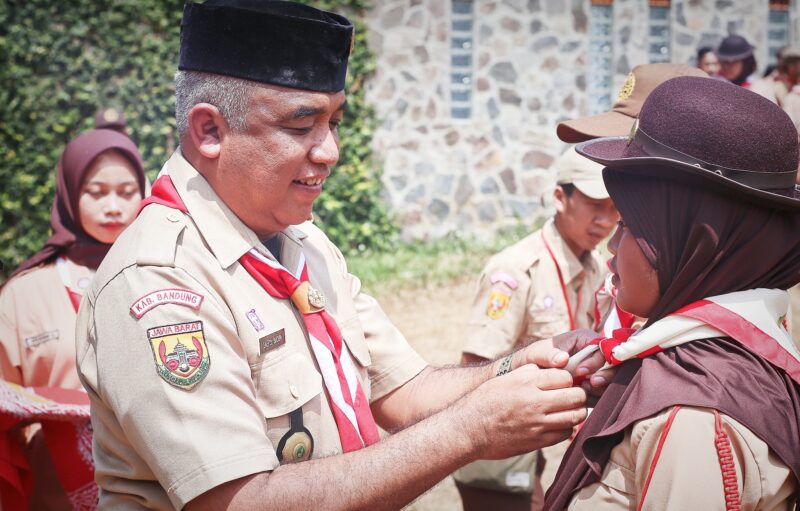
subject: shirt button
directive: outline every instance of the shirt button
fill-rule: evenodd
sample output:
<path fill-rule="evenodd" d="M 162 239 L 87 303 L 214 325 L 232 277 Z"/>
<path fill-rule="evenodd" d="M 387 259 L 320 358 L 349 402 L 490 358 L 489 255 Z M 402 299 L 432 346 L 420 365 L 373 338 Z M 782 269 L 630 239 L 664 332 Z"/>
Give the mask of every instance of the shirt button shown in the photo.
<path fill-rule="evenodd" d="M 178 222 L 180 219 L 180 215 L 176 212 L 172 212 L 167 215 L 167 219 L 171 222 Z"/>
<path fill-rule="evenodd" d="M 291 394 L 294 398 L 298 398 L 299 394 L 299 392 L 297 388 L 294 384 L 290 384 L 289 387 L 290 392 Z"/>

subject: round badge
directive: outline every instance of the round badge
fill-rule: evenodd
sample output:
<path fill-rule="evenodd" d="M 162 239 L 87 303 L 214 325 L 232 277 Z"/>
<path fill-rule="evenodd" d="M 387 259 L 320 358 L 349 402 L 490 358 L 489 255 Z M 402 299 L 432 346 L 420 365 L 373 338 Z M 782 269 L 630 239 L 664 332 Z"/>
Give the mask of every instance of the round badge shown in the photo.
<path fill-rule="evenodd" d="M 285 440 L 283 447 L 280 452 L 281 461 L 285 463 L 290 463 L 304 461 L 308 460 L 311 456 L 313 448 L 313 441 L 310 435 L 306 431 L 293 431 Z"/>
<path fill-rule="evenodd" d="M 630 134 L 629 132 L 627 143 L 628 146 L 632 143 L 638 130 L 639 122 L 639 121 L 638 117 L 637 117 L 631 127 Z"/>
<path fill-rule="evenodd" d="M 78 279 L 77 286 L 81 289 L 87 289 L 92 281 L 89 278 L 85 277 Z"/>
<path fill-rule="evenodd" d="M 308 297 L 309 304 L 315 309 L 325 309 L 326 301 L 324 295 L 318 290 L 314 288 L 309 286 Z"/>
<path fill-rule="evenodd" d="M 554 300 L 552 296 L 548 295 L 544 297 L 543 302 L 545 309 L 550 309 L 552 308 L 554 304 Z"/>

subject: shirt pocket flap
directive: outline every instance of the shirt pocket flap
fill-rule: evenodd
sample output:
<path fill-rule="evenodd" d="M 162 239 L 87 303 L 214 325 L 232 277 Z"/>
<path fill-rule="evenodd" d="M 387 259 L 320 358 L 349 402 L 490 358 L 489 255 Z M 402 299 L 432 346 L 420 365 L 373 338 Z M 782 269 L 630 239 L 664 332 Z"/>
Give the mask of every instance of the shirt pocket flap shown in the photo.
<path fill-rule="evenodd" d="M 634 495 L 636 491 L 635 476 L 633 471 L 622 466 L 610 460 L 607 463 L 599 483 L 619 492 L 628 495 Z"/>
<path fill-rule="evenodd" d="M 339 327 L 343 338 L 350 352 L 363 368 L 371 365 L 371 358 L 363 330 L 357 316 L 344 322 Z"/>
<path fill-rule="evenodd" d="M 272 418 L 284 415 L 302 406 L 323 391 L 322 377 L 310 359 L 300 352 L 292 352 L 276 360 L 266 361 L 253 376 L 254 382 L 257 388 L 256 396 L 266 418 Z"/>

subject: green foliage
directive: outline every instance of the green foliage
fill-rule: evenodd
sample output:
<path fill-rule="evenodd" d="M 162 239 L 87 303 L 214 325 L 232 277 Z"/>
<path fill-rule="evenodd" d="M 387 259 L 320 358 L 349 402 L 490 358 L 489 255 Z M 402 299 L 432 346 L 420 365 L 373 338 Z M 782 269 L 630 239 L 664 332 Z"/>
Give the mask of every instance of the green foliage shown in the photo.
<path fill-rule="evenodd" d="M 367 291 L 378 296 L 404 289 L 415 288 L 427 288 L 466 278 L 474 280 L 486 263 L 490 256 L 515 243 L 539 228 L 544 223 L 541 219 L 532 226 L 521 223 L 499 231 L 490 239 L 484 239 L 450 236 L 435 240 L 396 244 L 392 251 L 375 252 L 371 251 L 354 255 L 348 259 L 348 270 L 359 277 Z"/>
<path fill-rule="evenodd" d="M 91 129 L 93 116 L 99 109 L 112 106 L 125 112 L 129 133 L 139 146 L 149 178 L 153 178 L 176 145 L 173 75 L 178 62 L 179 28 L 185 0 L 8 0 L 0 3 L 0 203 L 0 259 L 8 272 L 40 247 L 49 234 L 49 216 L 54 190 L 54 170 L 64 145 L 82 131 Z M 351 61 L 348 82 L 348 111 L 341 132 L 342 143 L 341 158 L 315 211 L 330 237 L 346 252 L 358 247 L 387 247 L 396 231 L 380 198 L 380 178 L 370 157 L 370 144 L 376 116 L 364 101 L 363 78 L 373 70 L 373 57 L 366 45 L 366 30 L 358 21 L 357 40 Z M 356 16 L 367 6 L 362 0 L 331 0 L 307 3 Z"/>

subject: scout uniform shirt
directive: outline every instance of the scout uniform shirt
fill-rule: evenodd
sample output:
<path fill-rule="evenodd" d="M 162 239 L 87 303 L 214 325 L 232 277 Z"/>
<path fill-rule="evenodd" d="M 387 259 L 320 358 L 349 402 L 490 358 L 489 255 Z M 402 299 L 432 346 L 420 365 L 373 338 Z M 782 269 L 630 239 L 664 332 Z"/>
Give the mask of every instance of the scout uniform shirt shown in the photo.
<path fill-rule="evenodd" d="M 661 448 L 659 444 L 673 408 L 668 409 L 652 417 L 637 422 L 625 429 L 624 440 L 611 450 L 610 457 L 598 482 L 578 490 L 566 508 L 570 511 L 633 511 L 638 510 L 643 490 L 647 486 L 643 509 L 674 510 L 699 510 L 726 509 L 725 491 L 718 452 L 715 446 L 715 416 L 712 409 L 683 406 L 675 415 Z M 798 487 L 791 470 L 770 450 L 768 445 L 745 426 L 728 416 L 720 414 L 724 430 L 735 450 L 732 458 L 736 473 L 737 492 L 741 499 L 741 509 L 791 510 Z M 670 448 L 678 442 L 682 449 Z M 653 472 L 648 486 L 647 478 Z"/>
<path fill-rule="evenodd" d="M 93 273 L 91 269 L 77 264 L 66 258 L 62 258 L 57 262 L 38 266 L 13 277 L 0 291 L 0 378 L 24 386 L 48 386 L 75 389 L 81 388 L 75 366 L 75 332 L 76 312 L 67 287 L 75 294 L 81 294 L 89 287 Z"/>
<path fill-rule="evenodd" d="M 596 328 L 597 316 L 606 312 L 596 307 L 595 294 L 602 286 L 605 276 L 599 254 L 595 250 L 580 261 L 569 248 L 555 227 L 552 218 L 542 228 L 492 257 L 480 276 L 478 291 L 471 310 L 467 337 L 463 351 L 488 359 L 493 359 L 510 352 L 524 342 L 542 340 L 580 327 Z M 570 311 L 574 318 L 574 329 L 570 324 Z"/>
<path fill-rule="evenodd" d="M 79 313 L 77 344 L 79 373 L 91 399 L 94 431 L 93 449 L 101 508 L 143 507 L 158 509 L 180 508 L 197 496 L 225 482 L 278 467 L 281 454 L 284 462 L 329 456 L 342 452 L 337 428 L 301 316 L 289 300 L 272 298 L 239 262 L 239 258 L 255 247 L 264 257 L 274 260 L 253 232 L 236 217 L 178 150 L 164 166 L 189 214 L 157 204 L 148 205 L 133 224 L 119 238 L 101 266 Z M 348 273 L 342 255 L 320 230 L 308 223 L 279 232 L 280 262 L 292 269 L 305 254 L 311 285 L 325 295 L 327 311 L 336 319 L 367 398 L 376 401 L 416 376 L 426 365 L 371 297 L 361 293 L 359 280 Z M 286 433 L 304 429 L 313 442 L 294 452 L 276 451 Z M 173 369 L 183 365 L 196 368 L 187 379 Z"/>

